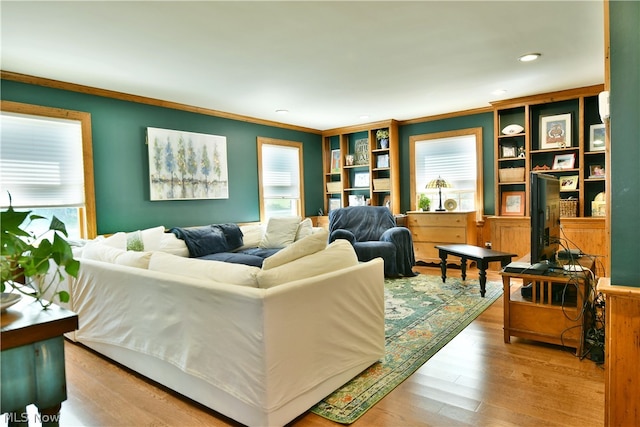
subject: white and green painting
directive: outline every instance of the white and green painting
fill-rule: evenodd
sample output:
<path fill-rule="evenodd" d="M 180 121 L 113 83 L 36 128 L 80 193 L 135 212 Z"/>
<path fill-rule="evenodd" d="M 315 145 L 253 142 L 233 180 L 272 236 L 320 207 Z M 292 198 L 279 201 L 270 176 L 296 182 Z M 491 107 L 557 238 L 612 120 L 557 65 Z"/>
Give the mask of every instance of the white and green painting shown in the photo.
<path fill-rule="evenodd" d="M 215 199 L 228 199 L 228 179 L 226 137 L 220 136 L 147 127 L 147 141 L 149 157 L 150 196 L 151 201 L 166 200 Z"/>

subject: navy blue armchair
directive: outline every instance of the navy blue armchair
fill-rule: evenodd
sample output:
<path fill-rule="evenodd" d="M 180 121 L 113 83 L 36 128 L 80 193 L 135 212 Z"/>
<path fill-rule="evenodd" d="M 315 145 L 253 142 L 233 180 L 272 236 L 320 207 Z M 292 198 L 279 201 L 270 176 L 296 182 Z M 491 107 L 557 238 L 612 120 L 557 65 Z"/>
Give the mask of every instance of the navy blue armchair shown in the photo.
<path fill-rule="evenodd" d="M 329 242 L 339 239 L 345 239 L 352 243 L 359 261 L 368 261 L 377 257 L 383 257 L 385 277 L 413 276 L 417 275 L 411 270 L 415 264 L 414 250 L 411 233 L 406 227 L 396 226 L 395 219 L 387 207 L 379 206 L 354 206 L 330 211 L 329 216 Z"/>

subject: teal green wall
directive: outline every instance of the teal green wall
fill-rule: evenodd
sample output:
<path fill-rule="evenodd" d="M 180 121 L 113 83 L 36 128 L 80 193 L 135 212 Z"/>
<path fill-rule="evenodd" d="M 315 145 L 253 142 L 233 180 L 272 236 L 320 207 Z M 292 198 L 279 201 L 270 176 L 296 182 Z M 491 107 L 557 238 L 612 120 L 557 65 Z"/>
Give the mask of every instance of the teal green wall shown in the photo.
<path fill-rule="evenodd" d="M 250 222 L 259 220 L 257 157 L 257 136 L 302 142 L 304 157 L 305 215 L 315 215 L 322 206 L 323 200 L 321 152 L 321 137 L 315 134 L 205 115 L 91 95 L 87 94 L 2 80 L 0 89 L 2 99 L 31 104 L 89 112 L 92 117 L 92 129 L 97 225 L 99 234 L 139 229 L 159 225 L 167 227 L 229 222 Z M 180 201 L 150 201 L 148 177 L 148 157 L 145 139 L 146 127 L 154 127 L 226 136 L 229 177 L 229 199 Z"/>
<path fill-rule="evenodd" d="M 401 202 L 401 211 L 405 212 L 410 209 L 411 198 L 410 189 L 410 147 L 409 140 L 410 136 L 471 128 L 481 127 L 483 143 L 482 153 L 483 159 L 483 174 L 484 210 L 483 215 L 494 215 L 495 211 L 494 194 L 494 157 L 493 112 L 456 117 L 401 126 L 399 130 L 400 138 Z"/>
<path fill-rule="evenodd" d="M 640 2 L 632 1 L 611 1 L 609 5 L 610 19 L 610 89 L 611 171 L 611 284 L 616 285 L 640 287 L 640 263 L 638 259 L 638 249 L 640 245 L 640 28 Z"/>

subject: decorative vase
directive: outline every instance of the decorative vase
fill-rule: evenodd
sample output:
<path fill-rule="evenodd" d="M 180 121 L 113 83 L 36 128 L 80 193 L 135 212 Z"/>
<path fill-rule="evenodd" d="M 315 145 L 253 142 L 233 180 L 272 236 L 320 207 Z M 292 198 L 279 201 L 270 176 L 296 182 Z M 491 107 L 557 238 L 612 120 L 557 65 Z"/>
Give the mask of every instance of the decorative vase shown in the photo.
<path fill-rule="evenodd" d="M 389 142 L 388 138 L 382 138 L 384 139 L 380 139 L 379 144 L 380 142 L 380 148 L 384 149 L 388 148 Z"/>

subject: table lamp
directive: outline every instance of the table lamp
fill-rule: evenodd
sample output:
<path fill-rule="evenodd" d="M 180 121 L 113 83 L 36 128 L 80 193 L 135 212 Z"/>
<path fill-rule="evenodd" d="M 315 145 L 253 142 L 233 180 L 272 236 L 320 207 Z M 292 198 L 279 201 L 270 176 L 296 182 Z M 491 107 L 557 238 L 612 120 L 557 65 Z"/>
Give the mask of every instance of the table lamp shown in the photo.
<path fill-rule="evenodd" d="M 429 189 L 433 189 L 437 188 L 439 192 L 439 207 L 435 210 L 439 212 L 445 211 L 442 204 L 442 188 L 451 188 L 453 186 L 439 176 L 437 179 L 433 179 L 427 184 L 425 188 Z"/>

